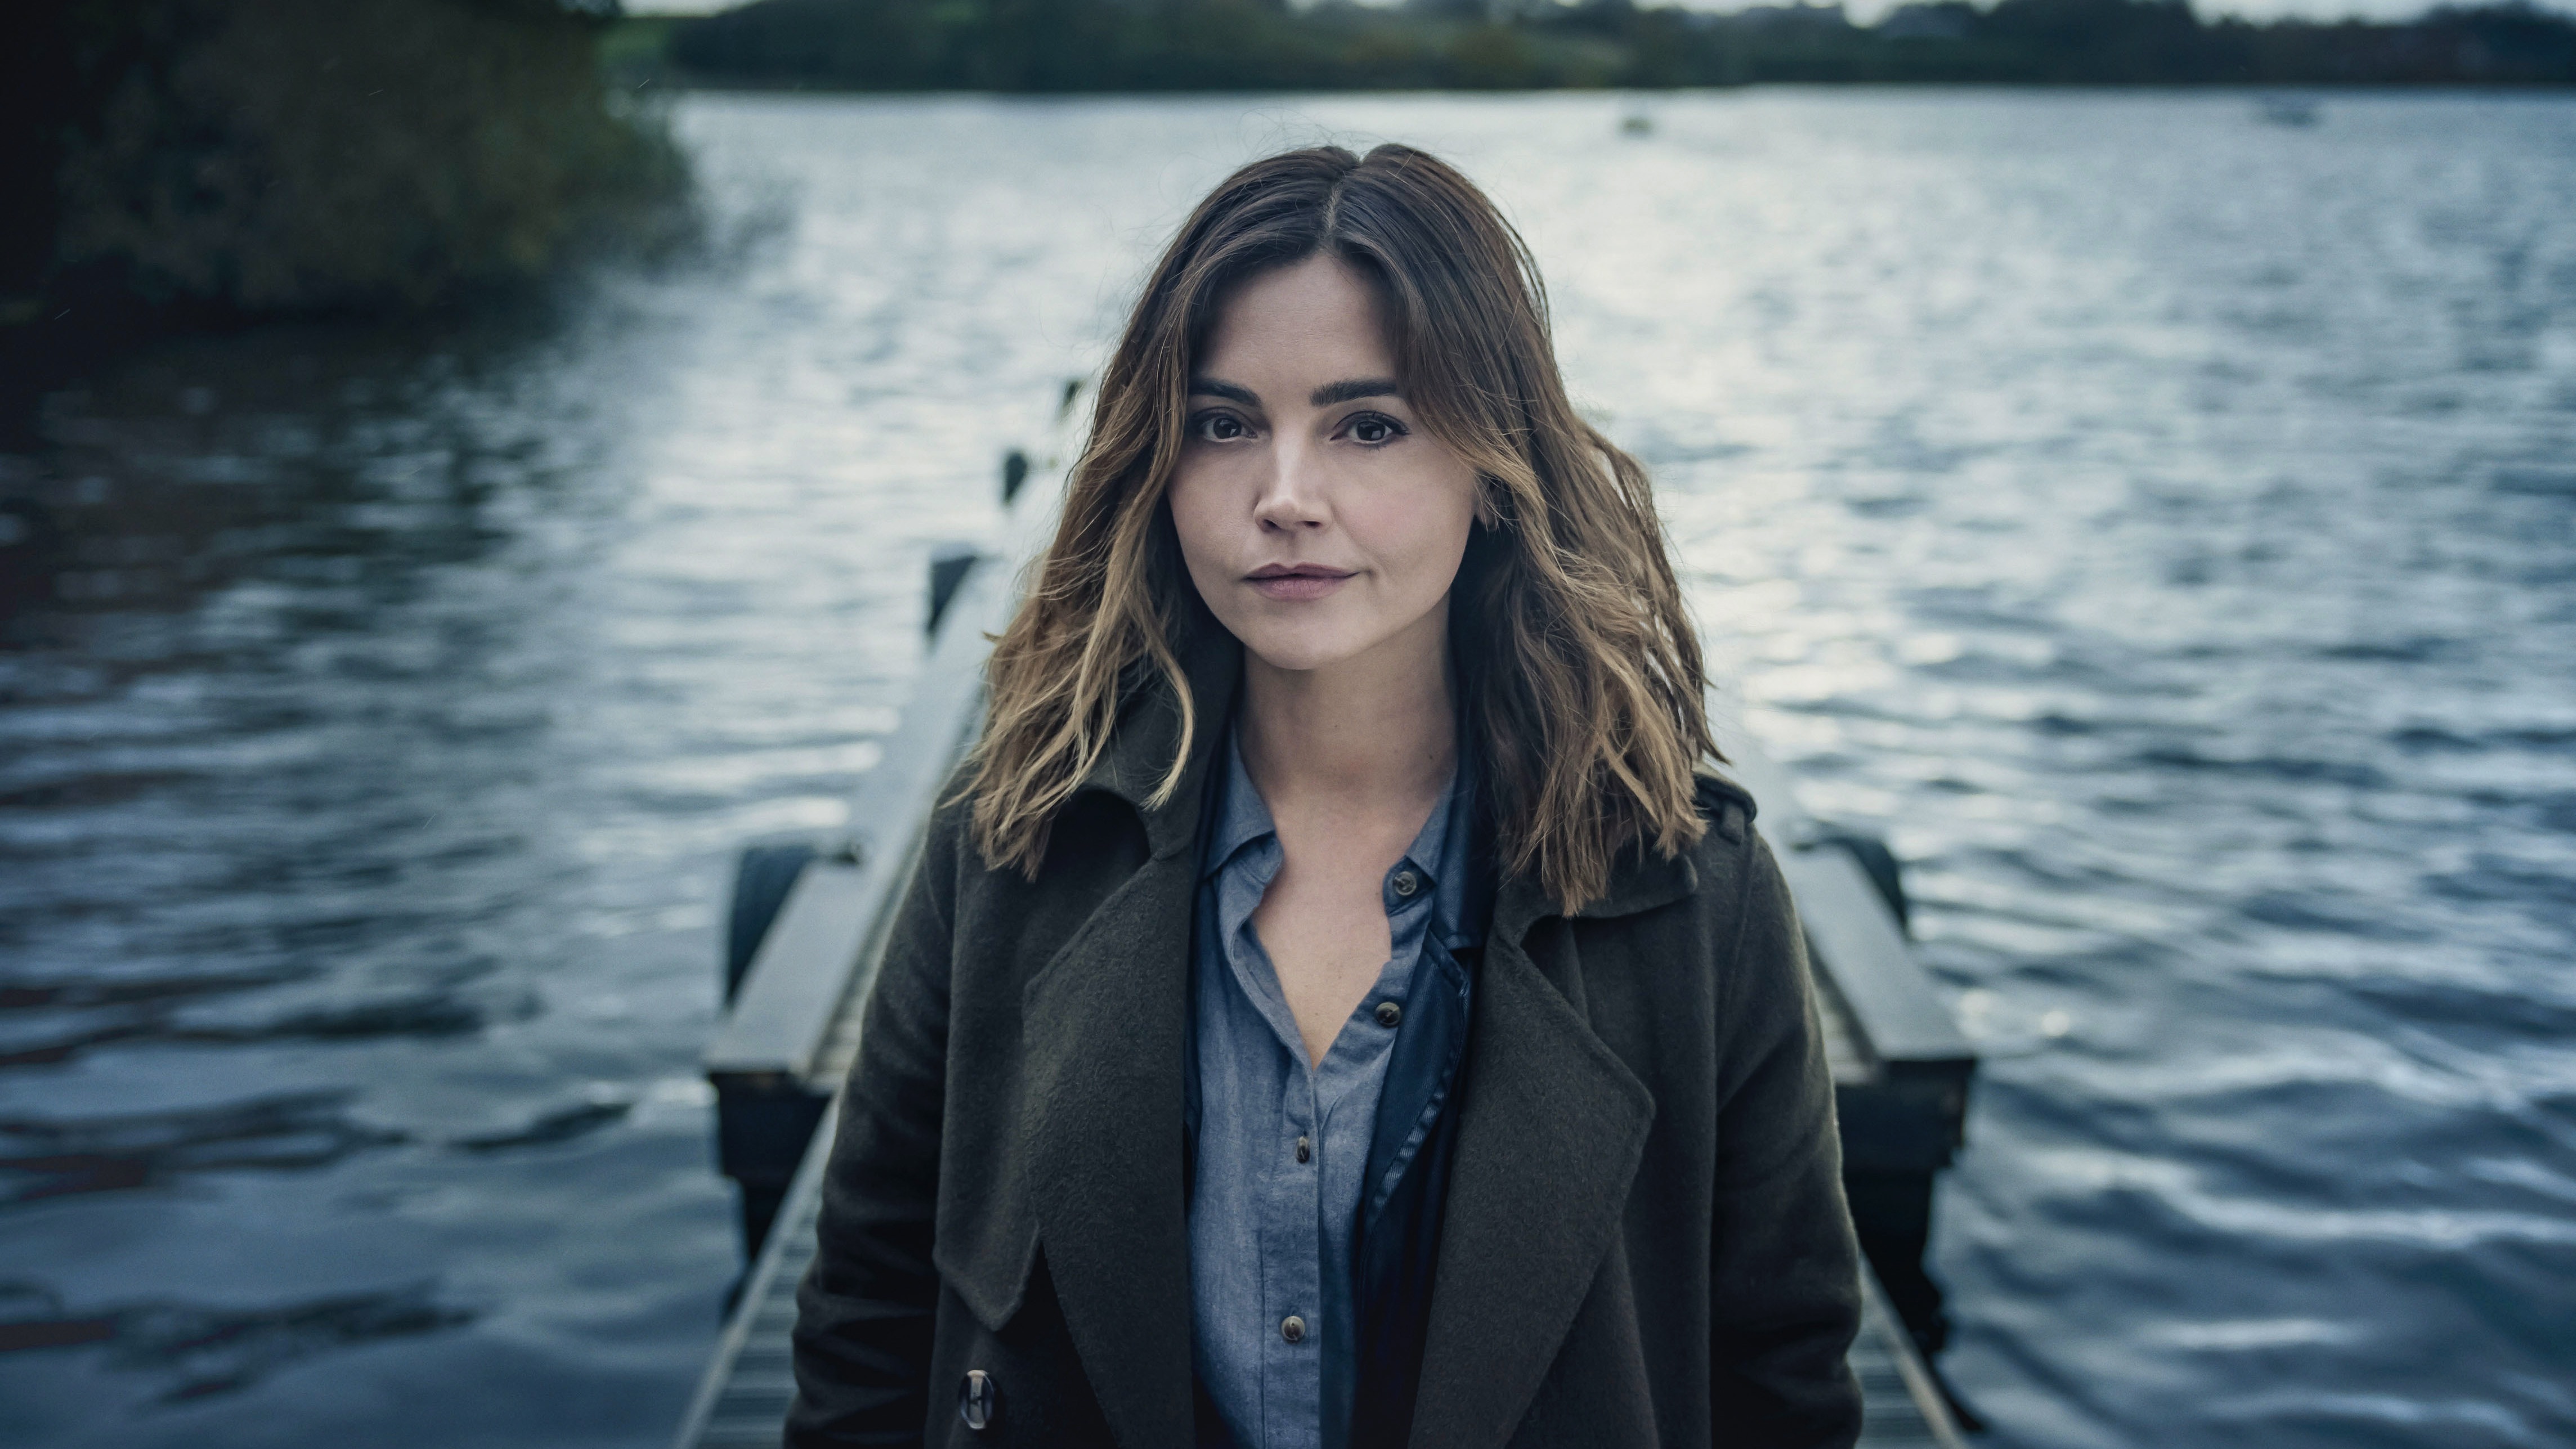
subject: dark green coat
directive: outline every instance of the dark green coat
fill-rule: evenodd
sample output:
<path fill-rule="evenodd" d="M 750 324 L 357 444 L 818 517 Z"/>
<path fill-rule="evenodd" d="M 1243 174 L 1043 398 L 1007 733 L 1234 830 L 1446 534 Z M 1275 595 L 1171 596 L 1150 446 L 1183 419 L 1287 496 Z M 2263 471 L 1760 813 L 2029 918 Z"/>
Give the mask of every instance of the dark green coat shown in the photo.
<path fill-rule="evenodd" d="M 800 1290 L 789 1444 L 1026 1444 L 1186 1449 L 1195 1426 L 1184 1170 L 1184 1032 L 1200 798 L 1240 660 L 1230 639 L 1190 651 L 1200 730 L 1181 789 L 1160 809 L 1144 803 L 1172 755 L 1179 714 L 1167 688 L 1139 691 L 1098 770 L 1058 817 L 1039 880 L 983 866 L 958 804 L 940 810 L 884 953 L 828 1166 L 817 1256 Z M 1833 1096 L 1800 934 L 1786 888 L 1739 793 L 1713 782 L 1700 795 L 1710 830 L 1682 859 L 1628 858 L 1605 897 L 1568 919 L 1528 880 L 1503 881 L 1476 984 L 1456 1143 L 1410 1444 L 1420 1449 L 1516 1446 L 1850 1446 L 1859 1431 L 1859 1396 L 1843 1360 L 1858 1321 L 1857 1256 L 1840 1185 Z M 962 1422 L 956 1396 L 970 1369 L 992 1377 L 1000 1413 L 981 1433 Z"/>

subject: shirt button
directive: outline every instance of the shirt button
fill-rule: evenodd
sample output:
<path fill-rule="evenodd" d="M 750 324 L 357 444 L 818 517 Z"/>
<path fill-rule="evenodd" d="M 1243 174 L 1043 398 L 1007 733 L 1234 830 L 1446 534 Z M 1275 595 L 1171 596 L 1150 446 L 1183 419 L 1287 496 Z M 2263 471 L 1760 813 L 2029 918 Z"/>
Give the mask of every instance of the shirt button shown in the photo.
<path fill-rule="evenodd" d="M 1387 1001 L 1379 1004 L 1375 1012 L 1375 1018 L 1382 1027 L 1395 1028 L 1400 1023 L 1402 1016 L 1402 1008 L 1397 1002 Z"/>
<path fill-rule="evenodd" d="M 1410 870 L 1397 873 L 1391 884 L 1396 894 L 1400 897 L 1410 898 L 1419 889 L 1420 883 L 1418 876 Z"/>
<path fill-rule="evenodd" d="M 1294 1315 L 1288 1317 L 1282 1322 L 1280 1330 L 1282 1338 L 1287 1342 L 1293 1344 L 1301 1342 L 1306 1334 L 1307 1326 L 1302 1318 Z"/>
<path fill-rule="evenodd" d="M 1310 1141 L 1308 1137 L 1301 1135 L 1296 1139 L 1295 1148 L 1295 1158 L 1298 1163 L 1306 1163 L 1310 1160 L 1311 1154 Z"/>

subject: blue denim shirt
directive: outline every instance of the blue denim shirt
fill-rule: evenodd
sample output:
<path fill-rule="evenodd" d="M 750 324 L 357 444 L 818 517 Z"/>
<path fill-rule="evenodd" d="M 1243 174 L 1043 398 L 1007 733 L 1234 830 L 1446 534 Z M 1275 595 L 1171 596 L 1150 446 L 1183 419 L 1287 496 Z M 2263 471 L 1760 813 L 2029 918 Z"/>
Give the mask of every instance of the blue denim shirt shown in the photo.
<path fill-rule="evenodd" d="M 1203 852 L 1193 960 L 1195 1143 L 1189 1222 L 1195 1368 L 1232 1444 L 1240 1449 L 1340 1449 L 1349 1436 L 1354 1387 L 1353 1239 L 1382 1095 L 1403 1009 L 1429 948 L 1473 945 L 1478 925 L 1466 909 L 1473 790 L 1462 763 L 1406 854 L 1387 873 L 1382 891 L 1393 946 L 1389 960 L 1318 1066 L 1309 1064 L 1299 1030 L 1250 918 L 1283 863 L 1273 822 L 1230 737 L 1223 780 Z M 1437 1102 L 1401 1145 L 1377 1190 L 1387 1192 L 1436 1116 Z M 1466 990 L 1446 951 L 1436 951 L 1454 990 Z"/>

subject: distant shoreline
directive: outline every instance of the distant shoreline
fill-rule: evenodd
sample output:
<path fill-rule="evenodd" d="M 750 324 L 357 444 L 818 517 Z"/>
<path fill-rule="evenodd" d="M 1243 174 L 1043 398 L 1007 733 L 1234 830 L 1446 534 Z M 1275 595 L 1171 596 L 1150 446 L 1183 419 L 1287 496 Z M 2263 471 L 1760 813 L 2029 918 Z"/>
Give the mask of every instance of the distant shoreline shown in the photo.
<path fill-rule="evenodd" d="M 2576 86 L 2576 18 L 2522 3 L 2436 8 L 2408 22 L 2200 19 L 2185 0 L 1934 0 L 1903 5 L 1872 26 L 1853 25 L 1840 4 L 1758 5 L 1728 14 L 1636 6 L 1627 0 L 1409 0 L 1399 8 L 1363 7 L 1336 0 L 1293 11 L 1281 0 L 1045 0 L 977 8 L 924 6 L 908 0 L 760 0 L 710 17 L 625 21 L 610 46 L 613 62 L 632 77 L 690 89 L 1077 94 L 1697 89 L 1770 84 L 2275 89 L 2286 87 L 2548 89 Z"/>
<path fill-rule="evenodd" d="M 1433 96 L 1504 99 L 1561 95 L 1644 99 L 1782 91 L 2030 94 L 2173 95 L 2233 96 L 2254 101 L 2268 96 L 2349 97 L 2539 97 L 2576 99 L 2576 83 L 2210 82 L 1820 81 L 1764 81 L 1651 87 L 1616 85 L 1567 85 L 1503 89 L 1421 85 L 1186 88 L 1178 86 L 1116 90 L 1030 91 L 962 87 L 866 88 L 673 77 L 658 83 L 666 96 L 800 96 L 821 99 L 989 99 L 1048 103 L 1130 99 L 1184 100 L 1270 96 L 1357 97 Z"/>

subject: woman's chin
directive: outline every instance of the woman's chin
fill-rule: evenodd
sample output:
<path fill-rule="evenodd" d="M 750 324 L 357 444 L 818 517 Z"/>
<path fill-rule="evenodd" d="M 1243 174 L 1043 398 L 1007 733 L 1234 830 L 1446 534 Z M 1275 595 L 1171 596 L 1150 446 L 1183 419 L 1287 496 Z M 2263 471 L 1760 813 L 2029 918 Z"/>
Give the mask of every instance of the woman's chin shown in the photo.
<path fill-rule="evenodd" d="M 1376 640 L 1350 637 L 1333 630 L 1279 630 L 1257 629 L 1237 632 L 1248 658 L 1271 670 L 1284 673 L 1304 674 L 1326 669 L 1365 654 Z"/>
<path fill-rule="evenodd" d="M 1330 667 L 1347 659 L 1357 652 L 1315 648 L 1304 644 L 1268 647 L 1246 642 L 1247 657 L 1274 672 L 1294 674 L 1307 674 Z"/>
<path fill-rule="evenodd" d="M 1250 616 L 1222 621 L 1246 649 L 1247 657 L 1274 672 L 1309 675 L 1368 659 L 1374 667 L 1420 663 L 1424 668 L 1438 669 L 1446 626 L 1445 596 L 1410 619 L 1389 619 L 1387 611 L 1372 609 L 1246 611 Z"/>

